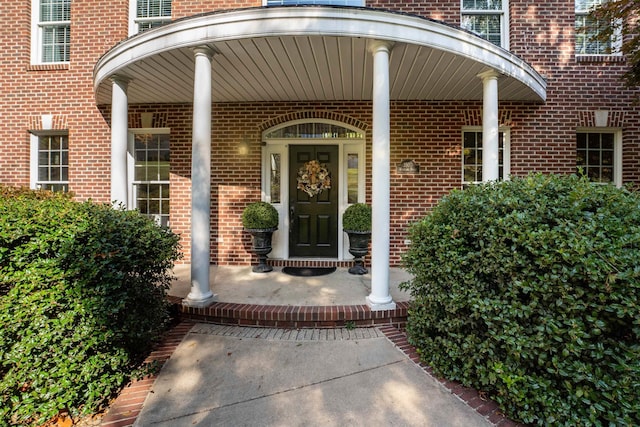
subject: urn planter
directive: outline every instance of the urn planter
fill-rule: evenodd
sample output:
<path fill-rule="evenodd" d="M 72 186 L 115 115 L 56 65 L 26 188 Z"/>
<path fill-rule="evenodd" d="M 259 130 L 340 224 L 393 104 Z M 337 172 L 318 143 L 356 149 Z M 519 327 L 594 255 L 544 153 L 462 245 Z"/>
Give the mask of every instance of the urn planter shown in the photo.
<path fill-rule="evenodd" d="M 272 250 L 272 238 L 273 232 L 278 228 L 271 228 L 267 229 L 245 229 L 252 237 L 252 243 L 253 251 L 258 257 L 258 264 L 252 268 L 252 272 L 263 273 L 272 271 L 273 267 L 267 264 L 267 256 Z"/>
<path fill-rule="evenodd" d="M 363 275 L 368 273 L 368 269 L 364 267 L 364 256 L 366 256 L 369 250 L 369 245 L 371 238 L 371 231 L 363 231 L 343 230 L 348 234 L 349 240 L 349 251 L 354 257 L 355 265 L 348 269 L 350 274 Z"/>
<path fill-rule="evenodd" d="M 251 234 L 253 251 L 258 256 L 259 264 L 253 267 L 252 271 L 262 273 L 270 272 L 274 269 L 267 263 L 267 255 L 272 251 L 272 236 L 277 227 L 279 219 L 277 210 L 269 203 L 265 202 L 255 202 L 248 205 L 244 210 L 242 216 L 242 223 L 246 231 Z"/>
<path fill-rule="evenodd" d="M 364 267 L 363 257 L 368 253 L 372 230 L 371 221 L 371 207 L 363 203 L 357 203 L 348 207 L 343 214 L 343 230 L 348 234 L 349 240 L 349 251 L 354 257 L 355 265 L 349 269 L 349 273 L 358 275 L 362 275 L 368 273 L 368 269 Z"/>

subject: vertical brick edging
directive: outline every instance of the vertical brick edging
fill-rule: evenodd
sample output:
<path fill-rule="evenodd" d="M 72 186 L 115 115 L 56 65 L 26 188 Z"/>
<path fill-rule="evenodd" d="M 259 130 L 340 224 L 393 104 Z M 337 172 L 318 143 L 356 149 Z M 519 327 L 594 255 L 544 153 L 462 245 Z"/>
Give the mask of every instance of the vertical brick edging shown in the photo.
<path fill-rule="evenodd" d="M 401 351 L 412 361 L 418 365 L 421 369 L 440 383 L 453 394 L 459 398 L 481 415 L 488 421 L 494 425 L 500 427 L 524 427 L 524 425 L 515 422 L 507 418 L 501 413 L 497 404 L 493 401 L 482 396 L 477 390 L 463 386 L 457 382 L 438 377 L 434 373 L 431 367 L 420 361 L 420 358 L 416 348 L 409 344 L 406 334 L 400 330 L 392 326 L 378 326 L 378 329 Z"/>
<path fill-rule="evenodd" d="M 101 427 L 122 427 L 133 426 L 136 419 L 142 408 L 146 398 L 152 387 L 158 375 L 154 374 L 139 380 L 134 380 L 123 389 L 115 400 L 110 406 L 107 412 L 101 421 Z M 167 332 L 160 344 L 152 351 L 145 361 L 147 363 L 155 361 L 159 362 L 161 366 L 167 361 L 190 330 L 191 330 L 195 323 L 189 320 L 183 320 Z"/>

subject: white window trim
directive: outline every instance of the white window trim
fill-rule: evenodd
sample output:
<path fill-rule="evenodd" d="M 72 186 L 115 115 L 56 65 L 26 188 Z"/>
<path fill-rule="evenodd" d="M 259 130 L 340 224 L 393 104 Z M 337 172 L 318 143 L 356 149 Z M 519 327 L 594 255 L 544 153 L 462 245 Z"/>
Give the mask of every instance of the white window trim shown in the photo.
<path fill-rule="evenodd" d="M 34 190 L 38 189 L 39 175 L 39 140 L 40 136 L 44 136 L 63 135 L 68 137 L 68 130 L 63 130 L 45 129 L 47 130 L 30 131 L 30 182 L 29 187 Z M 55 181 L 69 185 L 69 180 L 65 181 Z"/>
<path fill-rule="evenodd" d="M 578 57 L 586 57 L 617 56 L 621 56 L 622 54 L 621 50 L 622 46 L 622 26 L 623 24 L 621 20 L 617 20 L 611 24 L 615 26 L 615 30 L 612 36 L 611 45 L 611 53 L 602 53 L 588 54 L 578 53 L 576 49 L 575 55 Z M 590 10 L 580 10 L 576 8 L 575 11 L 575 16 L 585 16 L 589 14 Z M 574 48 L 577 48 L 575 41 L 574 43 Z M 604 0 L 605 2 L 608 0 Z"/>
<path fill-rule="evenodd" d="M 506 181 L 510 179 L 510 160 L 511 156 L 510 151 L 510 127 L 499 127 L 499 133 L 503 133 L 503 168 L 502 181 Z M 480 133 L 484 130 L 479 126 L 466 126 L 461 128 L 461 140 L 460 144 L 461 150 L 461 182 L 463 186 L 468 185 L 481 183 L 481 181 L 468 182 L 464 180 L 464 132 L 471 132 Z"/>
<path fill-rule="evenodd" d="M 493 15 L 501 12 L 502 17 L 501 22 L 501 47 L 505 49 L 509 50 L 510 43 L 509 30 L 510 25 L 509 6 L 509 0 L 502 0 L 502 8 L 500 11 L 496 9 L 494 10 L 485 10 L 463 9 L 463 0 L 460 0 L 460 17 L 462 22 L 464 15 Z"/>
<path fill-rule="evenodd" d="M 598 127 L 580 127 L 576 129 L 576 133 L 612 133 L 614 136 L 614 153 L 613 178 L 614 176 L 613 184 L 617 187 L 622 187 L 622 163 L 623 159 L 622 152 L 622 128 Z M 577 153 L 577 146 L 576 148 L 576 155 Z"/>
<path fill-rule="evenodd" d="M 70 61 L 44 62 L 42 59 L 43 50 L 42 45 L 43 42 L 42 37 L 43 36 L 42 27 L 40 24 L 40 0 L 31 0 L 31 38 L 30 61 L 31 65 L 54 64 L 69 64 Z M 60 21 L 60 23 L 66 23 L 71 25 L 71 21 Z M 54 24 L 57 22 L 50 22 L 50 24 Z"/>
<path fill-rule="evenodd" d="M 134 136 L 137 134 L 165 134 L 170 135 L 170 128 L 130 128 L 128 132 L 127 169 L 127 174 L 128 198 L 127 203 L 128 209 L 137 209 L 137 203 L 135 195 L 135 184 L 139 182 L 135 180 L 135 159 L 134 155 L 135 151 L 135 140 Z M 170 184 L 170 180 L 166 182 Z"/>
<path fill-rule="evenodd" d="M 342 230 L 342 215 L 348 206 L 347 154 L 358 154 L 359 158 L 358 167 L 358 203 L 365 203 L 366 174 L 366 166 L 365 131 L 338 121 L 322 119 L 303 119 L 286 122 L 263 132 L 262 163 L 262 201 L 271 202 L 270 155 L 275 153 L 280 154 L 281 158 L 280 188 L 281 192 L 280 198 L 281 202 L 273 204 L 279 215 L 279 222 L 278 229 L 273 236 L 271 257 L 275 259 L 289 259 L 289 253 L 289 180 L 289 145 L 339 145 L 339 176 L 340 186 L 338 192 L 338 259 L 343 261 L 354 258 L 348 251 L 348 238 Z M 364 135 L 360 138 L 350 138 L 346 139 L 338 138 L 277 138 L 267 139 L 263 136 L 280 128 L 300 123 L 307 123 L 310 122 L 334 124 Z"/>

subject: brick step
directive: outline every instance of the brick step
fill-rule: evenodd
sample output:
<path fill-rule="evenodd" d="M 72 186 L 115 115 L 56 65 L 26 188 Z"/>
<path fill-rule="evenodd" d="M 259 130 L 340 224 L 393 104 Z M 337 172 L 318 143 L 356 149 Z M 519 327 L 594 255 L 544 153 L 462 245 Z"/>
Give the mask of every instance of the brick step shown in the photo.
<path fill-rule="evenodd" d="M 387 325 L 399 328 L 405 328 L 409 302 L 398 302 L 396 308 L 392 310 L 373 311 L 366 305 L 307 306 L 263 305 L 217 302 L 208 307 L 200 308 L 183 306 L 178 298 L 172 300 L 180 314 L 181 318 L 195 321 L 231 325 L 277 328 L 327 328 L 352 327 L 369 327 Z"/>

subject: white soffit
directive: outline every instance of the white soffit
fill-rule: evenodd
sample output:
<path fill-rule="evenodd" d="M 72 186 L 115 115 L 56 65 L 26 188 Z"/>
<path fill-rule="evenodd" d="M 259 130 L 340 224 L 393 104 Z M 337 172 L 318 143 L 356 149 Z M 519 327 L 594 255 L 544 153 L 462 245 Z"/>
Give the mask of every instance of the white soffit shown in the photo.
<path fill-rule="evenodd" d="M 97 104 L 109 104 L 111 100 L 111 76 L 121 76 L 130 79 L 128 94 L 130 103 L 185 103 L 193 100 L 194 47 L 206 45 L 218 51 L 212 61 L 212 90 L 214 102 L 345 100 L 371 100 L 373 56 L 367 46 L 373 40 L 394 41 L 390 62 L 390 90 L 391 100 L 482 100 L 482 82 L 476 75 L 491 68 L 500 73 L 499 98 L 503 100 L 542 101 L 546 100 L 546 82 L 531 66 L 513 54 L 465 31 L 437 22 L 414 16 L 360 8 L 314 7 L 270 7 L 233 10 L 183 19 L 130 38 L 115 46 L 99 60 L 94 69 L 94 86 Z"/>

